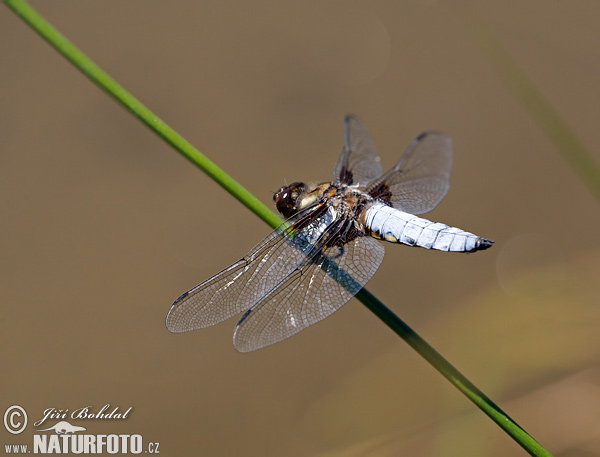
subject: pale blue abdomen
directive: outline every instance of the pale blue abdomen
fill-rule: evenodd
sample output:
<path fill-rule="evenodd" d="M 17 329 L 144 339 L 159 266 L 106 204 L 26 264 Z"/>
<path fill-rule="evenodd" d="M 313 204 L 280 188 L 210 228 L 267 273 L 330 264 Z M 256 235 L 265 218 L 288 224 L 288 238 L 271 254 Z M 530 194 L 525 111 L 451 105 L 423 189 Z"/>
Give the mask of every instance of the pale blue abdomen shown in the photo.
<path fill-rule="evenodd" d="M 418 246 L 428 249 L 433 249 L 445 251 L 464 252 L 486 249 L 494 242 L 458 228 L 435 222 L 401 211 L 380 203 L 376 203 L 366 210 L 365 221 L 367 231 L 376 238 L 391 242 L 406 244 L 412 246 Z"/>

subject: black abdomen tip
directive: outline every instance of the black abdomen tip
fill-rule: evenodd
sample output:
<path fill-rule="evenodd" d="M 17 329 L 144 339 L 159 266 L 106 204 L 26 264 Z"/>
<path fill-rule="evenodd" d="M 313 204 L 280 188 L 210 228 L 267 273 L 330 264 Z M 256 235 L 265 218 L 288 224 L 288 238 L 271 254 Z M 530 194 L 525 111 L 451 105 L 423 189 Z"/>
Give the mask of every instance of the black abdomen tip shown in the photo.
<path fill-rule="evenodd" d="M 474 249 L 479 250 L 484 250 L 490 248 L 494 243 L 494 241 L 489 239 L 483 238 L 479 238 L 477 241 L 476 248 Z"/>

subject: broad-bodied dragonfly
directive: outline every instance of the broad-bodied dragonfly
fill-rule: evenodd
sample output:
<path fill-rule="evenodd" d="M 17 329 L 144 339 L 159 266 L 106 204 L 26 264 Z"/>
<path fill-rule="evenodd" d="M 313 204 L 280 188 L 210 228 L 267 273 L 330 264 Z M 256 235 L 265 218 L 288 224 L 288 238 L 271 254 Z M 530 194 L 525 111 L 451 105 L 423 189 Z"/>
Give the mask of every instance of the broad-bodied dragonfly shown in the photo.
<path fill-rule="evenodd" d="M 334 168 L 334 181 L 313 186 L 298 182 L 282 187 L 273 197 L 276 207 L 287 220 L 237 262 L 183 294 L 173 303 L 166 317 L 166 327 L 172 332 L 185 332 L 214 325 L 236 314 L 243 313 L 234 330 L 234 346 L 238 351 L 245 352 L 255 350 L 283 340 L 330 315 L 341 307 L 367 283 L 378 268 L 384 256 L 384 249 L 379 240 L 445 251 L 470 252 L 489 248 L 494 242 L 462 230 L 415 216 L 432 210 L 447 193 L 452 162 L 452 144 L 450 138 L 441 132 L 429 131 L 420 134 L 410 145 L 393 168 L 384 174 L 371 137 L 362 122 L 355 116 L 345 116 L 343 147 Z"/>

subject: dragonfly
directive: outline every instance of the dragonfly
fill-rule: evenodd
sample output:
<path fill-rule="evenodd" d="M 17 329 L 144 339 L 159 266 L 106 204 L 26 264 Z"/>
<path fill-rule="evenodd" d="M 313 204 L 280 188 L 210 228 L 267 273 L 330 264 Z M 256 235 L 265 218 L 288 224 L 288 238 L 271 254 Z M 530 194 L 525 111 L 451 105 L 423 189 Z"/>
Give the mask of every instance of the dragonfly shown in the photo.
<path fill-rule="evenodd" d="M 239 260 L 220 272 L 181 295 L 172 305 L 166 317 L 166 326 L 169 331 L 177 333 L 208 327 L 242 313 L 234 332 L 234 347 L 241 352 L 248 352 L 282 341 L 329 316 L 352 298 L 374 275 L 384 256 L 384 247 L 379 240 L 441 251 L 470 252 L 484 250 L 492 246 L 493 241 L 455 227 L 428 220 L 417 216 L 434 209 L 447 193 L 452 162 L 452 142 L 448 136 L 439 131 L 427 131 L 418 135 L 391 169 L 384 173 L 372 139 L 360 118 L 348 114 L 344 120 L 343 147 L 334 165 L 334 181 L 313 185 L 297 182 L 281 187 L 272 198 L 285 221 Z"/>

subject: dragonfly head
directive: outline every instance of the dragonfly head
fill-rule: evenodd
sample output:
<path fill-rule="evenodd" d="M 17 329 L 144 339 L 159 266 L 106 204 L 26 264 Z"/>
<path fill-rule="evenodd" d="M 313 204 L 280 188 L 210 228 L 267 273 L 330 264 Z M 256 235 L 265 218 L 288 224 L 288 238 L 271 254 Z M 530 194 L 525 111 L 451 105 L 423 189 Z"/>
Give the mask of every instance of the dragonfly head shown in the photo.
<path fill-rule="evenodd" d="M 287 186 L 285 186 L 279 189 L 279 191 L 274 194 L 273 199 L 276 205 L 277 209 L 286 219 L 290 217 L 298 211 L 297 203 L 300 196 L 305 192 L 307 188 L 306 184 L 299 182 L 295 182 Z"/>

